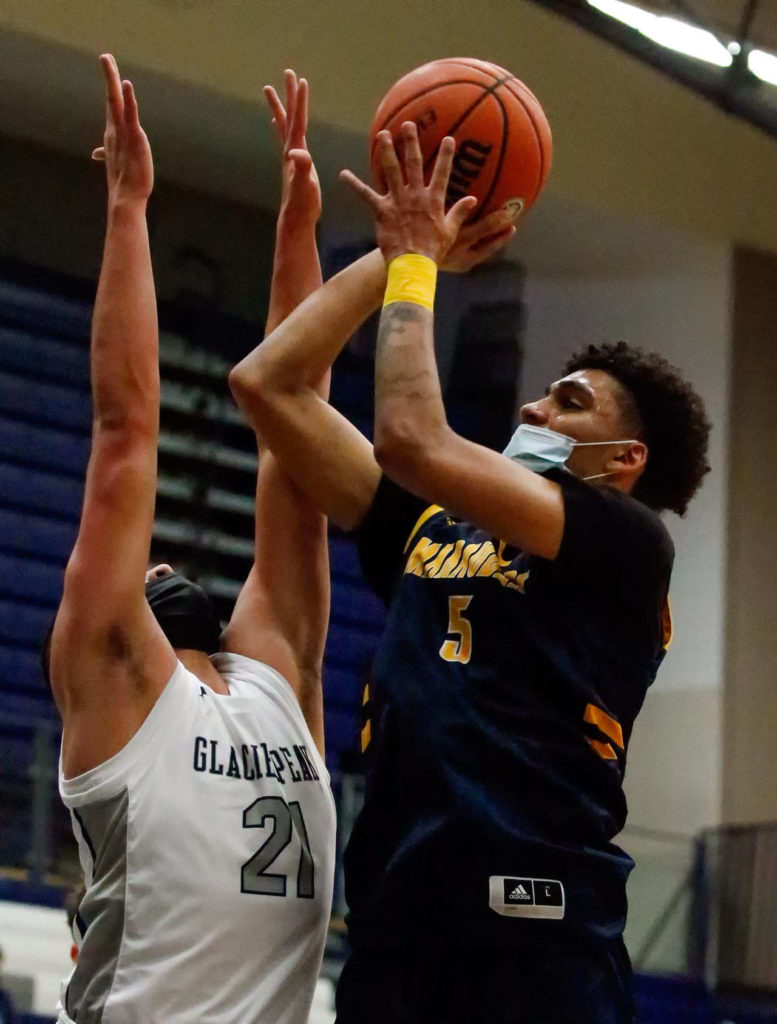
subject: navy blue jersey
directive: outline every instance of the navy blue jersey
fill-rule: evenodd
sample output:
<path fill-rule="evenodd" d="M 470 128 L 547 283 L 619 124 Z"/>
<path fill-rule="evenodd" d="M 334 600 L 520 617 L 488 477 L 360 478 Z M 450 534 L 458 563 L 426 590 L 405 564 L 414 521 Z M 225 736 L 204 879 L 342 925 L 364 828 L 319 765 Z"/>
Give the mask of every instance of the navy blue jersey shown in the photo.
<path fill-rule="evenodd" d="M 658 516 L 641 503 L 609 487 L 592 486 L 565 472 L 552 472 L 565 497 L 565 528 L 560 553 L 551 561 L 515 550 L 436 506 L 428 507 L 384 479 L 358 536 L 362 563 L 371 585 L 390 602 L 387 624 L 365 695 L 364 744 L 367 774 L 365 804 L 353 830 L 345 861 L 350 938 L 355 947 L 378 947 L 428 941 L 471 945 L 544 944 L 561 948 L 584 937 L 606 939 L 621 935 L 626 917 L 625 883 L 633 861 L 610 840 L 625 824 L 626 804 L 622 788 L 626 751 L 634 720 L 662 658 L 668 638 L 667 594 L 674 546 Z"/>

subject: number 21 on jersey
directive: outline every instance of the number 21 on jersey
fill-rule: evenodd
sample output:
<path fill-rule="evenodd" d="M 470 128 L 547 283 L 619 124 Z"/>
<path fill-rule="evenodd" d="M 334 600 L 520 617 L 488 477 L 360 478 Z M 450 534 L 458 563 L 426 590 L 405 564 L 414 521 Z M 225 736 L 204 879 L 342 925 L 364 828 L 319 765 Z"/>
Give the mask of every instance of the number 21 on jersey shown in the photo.
<path fill-rule="evenodd" d="M 266 828 L 269 821 L 269 833 L 260 847 L 242 867 L 241 878 L 241 892 L 275 896 L 287 896 L 287 879 L 285 874 L 272 873 L 267 870 L 282 851 L 291 843 L 293 834 L 297 836 L 301 846 L 296 882 L 296 892 L 297 898 L 314 898 L 314 864 L 307 832 L 300 805 L 296 800 L 288 803 L 280 797 L 266 796 L 256 800 L 243 811 L 243 828 Z"/>
<path fill-rule="evenodd" d="M 472 625 L 464 613 L 470 605 L 473 595 L 455 595 L 448 598 L 449 614 L 447 637 L 440 649 L 439 654 L 446 661 L 466 664 L 470 661 L 472 650 Z"/>

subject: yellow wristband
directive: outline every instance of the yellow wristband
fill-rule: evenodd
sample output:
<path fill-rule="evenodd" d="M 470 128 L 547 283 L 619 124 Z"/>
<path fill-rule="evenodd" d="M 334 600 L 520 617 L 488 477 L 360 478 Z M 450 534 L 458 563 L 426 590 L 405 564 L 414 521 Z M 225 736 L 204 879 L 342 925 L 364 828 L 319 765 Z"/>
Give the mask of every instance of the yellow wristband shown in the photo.
<path fill-rule="evenodd" d="M 383 306 L 399 302 L 412 302 L 433 311 L 436 286 L 437 265 L 431 258 L 415 253 L 407 253 L 391 260 L 388 266 L 388 277 Z"/>

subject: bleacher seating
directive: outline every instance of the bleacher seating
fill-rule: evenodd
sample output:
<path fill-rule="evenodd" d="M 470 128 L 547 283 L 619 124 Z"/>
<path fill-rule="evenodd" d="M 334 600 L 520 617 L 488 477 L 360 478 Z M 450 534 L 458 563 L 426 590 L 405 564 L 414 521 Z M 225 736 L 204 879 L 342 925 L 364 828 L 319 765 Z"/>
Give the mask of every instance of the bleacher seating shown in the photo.
<path fill-rule="evenodd" d="M 15 757 L 0 762 L 0 787 L 19 786 L 28 799 L 32 731 L 18 728 L 18 722 L 56 722 L 56 714 L 41 678 L 38 650 L 59 601 L 65 564 L 76 536 L 90 439 L 91 416 L 88 362 L 92 286 L 10 268 L 0 270 L 0 727 Z M 250 349 L 261 332 L 255 327 L 214 312 L 161 308 L 160 349 L 162 382 L 158 493 L 151 561 L 167 561 L 207 586 L 225 621 L 251 564 L 256 456 L 253 434 L 244 427 L 229 395 L 226 378 L 233 357 Z M 459 302 L 447 284 L 452 308 L 448 390 L 452 398 L 451 419 L 470 436 L 491 445 L 503 441 L 512 417 L 518 356 L 520 273 L 499 268 Z M 360 746 L 361 694 L 384 622 L 383 604 L 365 587 L 353 539 L 331 529 L 332 615 L 325 657 L 325 712 L 328 762 L 336 788 L 341 771 L 354 771 Z M 352 341 L 334 367 L 331 392 L 332 404 L 369 436 L 372 430 L 374 318 Z M 484 380 L 497 387 L 500 397 L 483 417 L 479 393 Z M 330 252 L 329 274 L 359 253 L 348 247 Z M 473 332 L 468 311 L 476 307 L 488 322 L 487 338 Z M 0 816 L 0 864 L 7 862 L 4 842 L 8 821 Z"/>
<path fill-rule="evenodd" d="M 87 286 L 29 283 L 12 275 L 0 280 L 0 697 L 0 786 L 6 798 L 0 821 L 0 863 L 24 862 L 25 828 L 14 822 L 15 813 L 30 804 L 35 722 L 56 723 L 56 712 L 41 679 L 39 648 L 58 604 L 66 562 L 74 542 L 80 514 L 91 427 L 88 351 L 91 309 Z M 157 513 L 152 556 L 169 561 L 210 587 L 225 620 L 251 564 L 256 457 L 253 436 L 243 425 L 225 386 L 229 360 L 176 332 L 163 329 L 159 346 L 163 381 Z M 382 625 L 384 608 L 364 587 L 352 540 L 334 531 L 331 546 L 333 589 L 332 625 L 326 651 L 326 711 L 328 762 L 336 778 L 343 753 L 351 765 L 359 742 L 361 691 Z M 340 391 L 352 417 L 367 425 L 371 418 L 371 366 L 368 360 L 345 360 Z M 254 341 L 256 328 L 244 325 L 243 351 Z M 234 349 L 239 331 L 232 322 L 227 331 Z M 64 818 L 54 831 L 64 831 Z"/>

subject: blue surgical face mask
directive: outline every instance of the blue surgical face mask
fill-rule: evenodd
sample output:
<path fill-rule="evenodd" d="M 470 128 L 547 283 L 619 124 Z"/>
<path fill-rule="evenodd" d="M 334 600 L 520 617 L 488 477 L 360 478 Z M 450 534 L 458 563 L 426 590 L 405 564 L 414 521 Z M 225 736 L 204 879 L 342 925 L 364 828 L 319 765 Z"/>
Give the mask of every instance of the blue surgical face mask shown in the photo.
<path fill-rule="evenodd" d="M 632 443 L 636 443 L 632 440 L 618 440 L 594 442 L 577 442 L 574 438 L 545 427 L 528 424 L 520 424 L 502 453 L 535 473 L 543 473 L 554 468 L 566 469 L 566 463 L 575 447 Z M 611 475 L 607 472 L 582 478 L 588 480 Z"/>
<path fill-rule="evenodd" d="M 502 453 L 535 473 L 542 473 L 554 468 L 565 468 L 565 464 L 575 446 L 575 440 L 567 435 L 543 427 L 527 424 L 520 424 Z"/>

